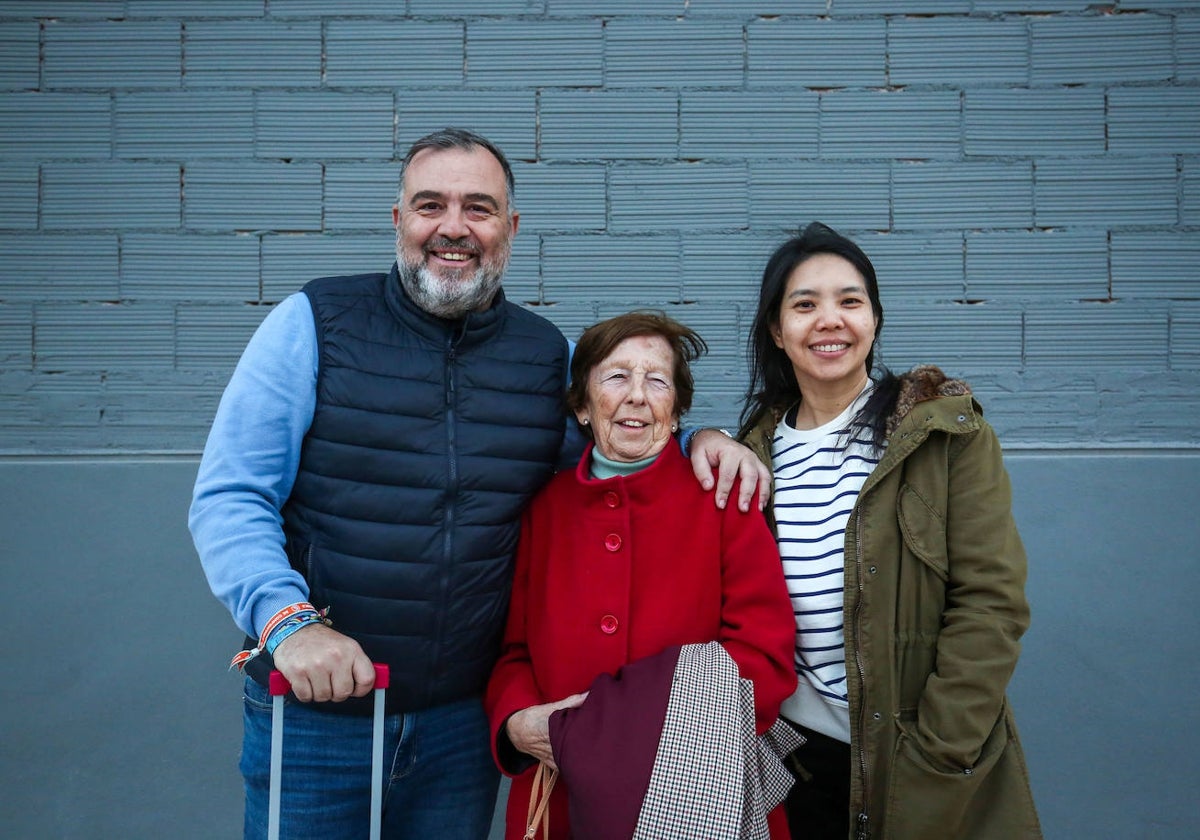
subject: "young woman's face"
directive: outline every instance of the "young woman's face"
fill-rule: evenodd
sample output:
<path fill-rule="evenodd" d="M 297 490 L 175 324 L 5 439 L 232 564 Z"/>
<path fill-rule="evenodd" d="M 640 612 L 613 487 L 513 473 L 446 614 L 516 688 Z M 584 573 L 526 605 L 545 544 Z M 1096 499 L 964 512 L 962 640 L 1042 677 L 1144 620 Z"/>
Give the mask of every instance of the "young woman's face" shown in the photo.
<path fill-rule="evenodd" d="M 785 352 L 791 362 L 802 393 L 811 389 L 840 385 L 854 385 L 866 374 L 866 358 L 873 344 L 877 320 L 869 298 L 865 279 L 850 261 L 834 254 L 820 253 L 807 258 L 793 269 L 788 281 L 772 333 L 775 344 Z"/>

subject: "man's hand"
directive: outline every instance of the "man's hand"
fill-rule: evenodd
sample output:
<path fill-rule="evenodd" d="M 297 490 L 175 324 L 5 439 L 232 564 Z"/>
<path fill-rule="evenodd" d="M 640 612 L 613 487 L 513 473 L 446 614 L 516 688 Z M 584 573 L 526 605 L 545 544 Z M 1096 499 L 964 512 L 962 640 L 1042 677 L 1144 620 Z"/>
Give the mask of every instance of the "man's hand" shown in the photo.
<path fill-rule="evenodd" d="M 549 734 L 548 721 L 551 714 L 559 709 L 576 708 L 584 703 L 587 693 L 573 695 L 556 702 L 532 706 L 517 712 L 510 716 L 506 722 L 506 733 L 516 749 L 545 763 L 554 770 L 558 769 L 553 759 L 553 754 Z"/>
<path fill-rule="evenodd" d="M 273 655 L 275 666 L 289 682 L 297 699 L 303 702 L 343 701 L 351 696 L 359 697 L 367 695 L 374 688 L 375 674 L 373 665 L 356 641 L 322 624 L 315 622 L 298 630 L 279 644 Z"/>
<path fill-rule="evenodd" d="M 757 490 L 760 510 L 764 508 L 771 491 L 772 473 L 750 449 L 714 429 L 702 429 L 693 435 L 690 446 L 690 457 L 695 475 L 703 488 L 707 490 L 714 486 L 713 467 L 718 469 L 715 497 L 717 507 L 724 510 L 735 479 L 741 478 L 738 507 L 743 512 L 748 512 Z"/>

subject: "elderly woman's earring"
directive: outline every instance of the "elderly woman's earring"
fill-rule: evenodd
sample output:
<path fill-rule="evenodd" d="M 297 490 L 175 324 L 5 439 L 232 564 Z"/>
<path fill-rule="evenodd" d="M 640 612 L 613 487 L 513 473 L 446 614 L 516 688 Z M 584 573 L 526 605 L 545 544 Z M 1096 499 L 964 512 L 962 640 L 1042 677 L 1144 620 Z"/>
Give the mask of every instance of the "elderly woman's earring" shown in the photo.
<path fill-rule="evenodd" d="M 678 425 L 677 423 L 673 423 L 671 427 L 671 432 L 674 433 L 678 431 Z"/>

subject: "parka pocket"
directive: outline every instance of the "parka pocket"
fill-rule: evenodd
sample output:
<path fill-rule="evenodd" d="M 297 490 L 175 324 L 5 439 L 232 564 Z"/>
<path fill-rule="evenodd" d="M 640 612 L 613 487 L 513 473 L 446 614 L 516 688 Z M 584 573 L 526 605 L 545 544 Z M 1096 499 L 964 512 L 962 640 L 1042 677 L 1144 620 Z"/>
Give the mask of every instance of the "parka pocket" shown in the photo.
<path fill-rule="evenodd" d="M 949 576 L 949 563 L 947 551 L 946 525 L 944 516 L 907 482 L 900 489 L 897 499 L 897 515 L 900 529 L 907 548 L 945 582 Z"/>
<path fill-rule="evenodd" d="M 987 812 L 1005 805 L 991 794 L 991 774 L 1009 744 L 1007 715 L 1002 714 L 985 742 L 978 761 L 971 768 L 951 769 L 944 762 L 932 760 L 920 748 L 908 724 L 902 724 L 893 754 L 889 777 L 885 836 L 891 840 L 922 840 L 933 837 L 997 837 L 986 830 L 981 835 L 971 826 L 978 826 L 981 818 L 987 824 Z"/>

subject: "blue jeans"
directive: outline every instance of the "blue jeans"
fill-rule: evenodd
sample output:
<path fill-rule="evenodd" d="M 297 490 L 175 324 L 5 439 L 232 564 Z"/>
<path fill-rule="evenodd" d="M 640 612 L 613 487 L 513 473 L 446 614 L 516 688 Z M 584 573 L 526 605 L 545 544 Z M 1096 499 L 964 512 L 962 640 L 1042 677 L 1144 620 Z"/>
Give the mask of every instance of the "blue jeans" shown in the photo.
<path fill-rule="evenodd" d="M 478 697 L 412 713 L 386 716 L 384 742 L 384 782 L 382 836 L 391 840 L 442 838 L 449 840 L 482 840 L 488 836 L 500 777 L 491 759 L 488 724 Z M 367 837 L 370 823 L 372 718 L 323 713 L 290 699 L 285 703 L 280 838 L 332 840 Z M 247 840 L 267 837 L 268 824 L 272 700 L 265 689 L 247 677 L 245 689 L 243 750 L 240 765 L 246 792 L 244 832 Z"/>

